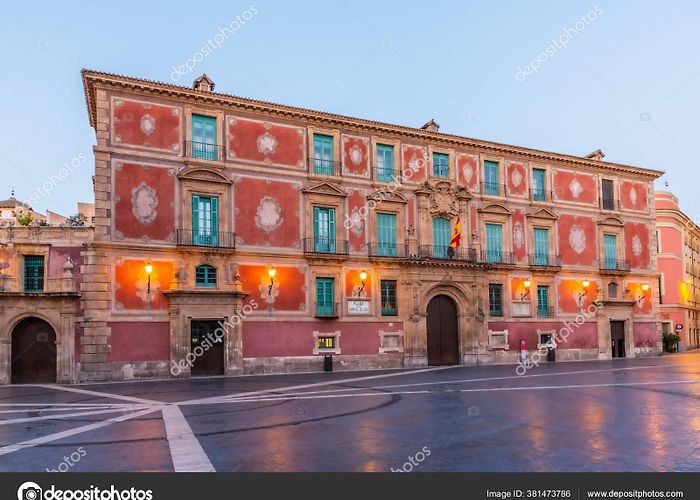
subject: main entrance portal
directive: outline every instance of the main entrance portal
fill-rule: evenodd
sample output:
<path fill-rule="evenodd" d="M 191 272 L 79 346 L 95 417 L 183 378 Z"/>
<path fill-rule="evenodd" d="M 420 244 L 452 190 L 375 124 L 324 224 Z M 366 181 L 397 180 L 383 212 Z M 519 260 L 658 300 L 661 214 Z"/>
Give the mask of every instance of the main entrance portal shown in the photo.
<path fill-rule="evenodd" d="M 438 295 L 429 302 L 427 309 L 427 340 L 428 364 L 434 366 L 459 364 L 459 343 L 457 309 L 453 300 L 445 295 Z"/>

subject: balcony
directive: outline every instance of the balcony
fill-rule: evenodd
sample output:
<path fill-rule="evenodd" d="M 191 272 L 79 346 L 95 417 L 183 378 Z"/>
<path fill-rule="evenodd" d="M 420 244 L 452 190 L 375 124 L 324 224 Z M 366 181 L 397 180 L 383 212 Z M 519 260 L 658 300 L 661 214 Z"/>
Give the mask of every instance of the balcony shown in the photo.
<path fill-rule="evenodd" d="M 529 266 L 537 268 L 558 268 L 562 267 L 562 261 L 561 256 L 557 255 L 541 254 L 529 254 L 528 257 Z"/>
<path fill-rule="evenodd" d="M 334 319 L 339 317 L 339 303 L 324 304 L 314 303 L 314 317 L 324 319 Z"/>
<path fill-rule="evenodd" d="M 554 307 L 552 306 L 538 306 L 536 309 L 536 313 L 538 318 L 550 318 L 554 317 Z"/>
<path fill-rule="evenodd" d="M 312 174 L 316 175 L 325 176 L 340 176 L 340 162 L 338 161 L 320 158 L 308 158 L 309 166 L 309 170 Z"/>
<path fill-rule="evenodd" d="M 185 144 L 185 156 L 188 158 L 198 159 L 210 161 L 224 161 L 225 157 L 225 151 L 224 147 L 225 146 L 200 142 L 186 141 Z"/>
<path fill-rule="evenodd" d="M 371 257 L 396 258 L 405 258 L 407 255 L 405 245 L 400 245 L 391 243 L 371 242 L 368 246 L 368 256 Z"/>
<path fill-rule="evenodd" d="M 235 250 L 236 246 L 236 234 L 229 232 L 218 232 L 196 231 L 183 229 L 177 229 L 177 245 L 188 247 L 200 247 L 230 249 Z"/>
<path fill-rule="evenodd" d="M 454 248 L 446 246 L 422 245 L 418 247 L 418 253 L 414 257 L 426 259 L 450 260 L 457 261 L 476 261 L 476 250 L 465 248 Z"/>
<path fill-rule="evenodd" d="M 601 273 L 608 274 L 614 274 L 629 273 L 631 270 L 630 260 L 620 260 L 606 259 L 599 262 L 599 269 Z"/>
<path fill-rule="evenodd" d="M 619 201 L 613 198 L 603 197 L 600 200 L 600 209 L 608 211 L 619 211 Z"/>
<path fill-rule="evenodd" d="M 488 182 L 483 182 L 481 185 L 481 194 L 491 196 L 505 196 L 506 186 L 503 184 Z"/>
<path fill-rule="evenodd" d="M 514 257 L 512 253 L 508 252 L 503 252 L 499 250 L 487 250 L 481 252 L 479 262 L 484 263 L 496 265 L 514 265 L 515 263 Z"/>
<path fill-rule="evenodd" d="M 553 199 L 553 192 L 548 190 L 542 189 L 530 189 L 529 194 L 530 200 L 540 202 L 551 202 Z"/>
<path fill-rule="evenodd" d="M 318 237 L 314 238 L 305 238 L 303 241 L 303 247 L 304 253 L 309 254 L 345 255 L 348 255 L 349 251 L 348 240 L 341 240 Z"/>

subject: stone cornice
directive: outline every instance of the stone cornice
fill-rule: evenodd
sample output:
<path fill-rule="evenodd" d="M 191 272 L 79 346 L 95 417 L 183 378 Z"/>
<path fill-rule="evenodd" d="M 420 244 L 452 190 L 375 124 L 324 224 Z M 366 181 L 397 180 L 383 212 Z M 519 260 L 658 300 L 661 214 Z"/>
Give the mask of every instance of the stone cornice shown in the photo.
<path fill-rule="evenodd" d="M 478 150 L 483 153 L 510 155 L 542 162 L 552 161 L 600 171 L 638 176 L 650 180 L 660 177 L 665 172 L 557 153 L 469 138 L 415 128 L 295 107 L 219 93 L 201 91 L 186 87 L 138 78 L 83 69 L 82 74 L 85 95 L 91 127 L 96 127 L 96 89 L 129 91 L 149 95 L 172 98 L 193 103 L 214 105 L 287 119 L 294 119 L 309 122 L 319 126 L 344 128 L 349 131 L 371 133 L 404 140 L 433 143 L 445 146 Z"/>

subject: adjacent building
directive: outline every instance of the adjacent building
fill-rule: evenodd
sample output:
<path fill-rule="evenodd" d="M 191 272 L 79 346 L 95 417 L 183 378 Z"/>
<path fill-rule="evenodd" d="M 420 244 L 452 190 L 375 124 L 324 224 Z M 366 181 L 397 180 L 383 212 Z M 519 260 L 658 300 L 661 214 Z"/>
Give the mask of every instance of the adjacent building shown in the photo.
<path fill-rule="evenodd" d="M 74 340 L 75 380 L 109 380 L 139 377 L 319 370 L 326 355 L 333 355 L 335 369 L 387 368 L 451 364 L 516 363 L 521 345 L 532 351 L 560 332 L 567 332 L 557 346 L 557 360 L 600 359 L 660 353 L 659 300 L 652 183 L 662 172 L 603 161 L 602 151 L 580 157 L 443 134 L 435 121 L 411 128 L 215 93 L 213 81 L 203 74 L 191 88 L 92 71 L 82 72 L 90 123 L 96 132 L 94 238 L 80 251 L 79 319 L 74 326 L 45 317 L 60 341 Z M 27 258 L 39 253 L 27 247 L 1 257 L 15 262 L 9 282 L 18 300 L 35 300 L 43 293 L 22 289 L 22 273 L 27 276 Z M 9 344 L 18 312 L 5 312 L 0 337 Z M 15 362 L 5 350 L 6 370 Z"/>
<path fill-rule="evenodd" d="M 700 308 L 699 294 L 700 280 L 700 228 L 697 224 L 697 217 L 691 218 L 680 210 L 677 198 L 671 193 L 662 191 L 655 194 L 655 203 L 657 219 L 658 260 L 661 324 L 663 333 L 676 332 L 681 338 L 680 349 L 700 348 L 700 325 L 698 319 Z"/>

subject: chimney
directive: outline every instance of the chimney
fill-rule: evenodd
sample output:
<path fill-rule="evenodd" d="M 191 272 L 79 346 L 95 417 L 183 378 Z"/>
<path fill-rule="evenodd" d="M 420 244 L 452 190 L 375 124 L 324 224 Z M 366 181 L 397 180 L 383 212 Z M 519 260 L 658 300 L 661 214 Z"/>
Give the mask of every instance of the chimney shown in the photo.
<path fill-rule="evenodd" d="M 431 119 L 431 120 L 424 124 L 421 128 L 423 130 L 430 132 L 438 132 L 440 127 L 440 125 L 433 119 Z"/>
<path fill-rule="evenodd" d="M 605 155 L 602 150 L 599 149 L 585 156 L 585 158 L 600 161 L 605 157 Z"/>
<path fill-rule="evenodd" d="M 194 79 L 193 88 L 200 91 L 208 92 L 212 92 L 215 86 L 214 82 L 205 74 L 203 74 L 195 80 Z"/>

